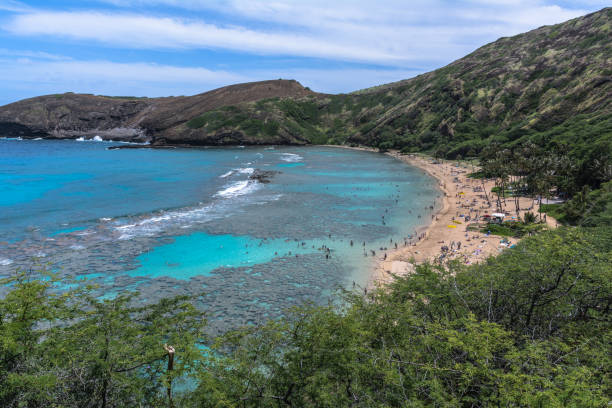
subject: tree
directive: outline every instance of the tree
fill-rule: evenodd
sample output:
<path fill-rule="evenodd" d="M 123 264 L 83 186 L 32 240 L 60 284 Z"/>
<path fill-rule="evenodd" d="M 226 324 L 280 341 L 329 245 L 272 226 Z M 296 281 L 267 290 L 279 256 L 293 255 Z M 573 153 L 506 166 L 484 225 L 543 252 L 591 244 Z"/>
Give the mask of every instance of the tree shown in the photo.
<path fill-rule="evenodd" d="M 162 300 L 158 303 L 140 306 L 136 293 L 122 294 L 106 299 L 100 299 L 92 295 L 91 288 L 83 286 L 77 290 L 65 290 L 66 282 L 54 277 L 46 281 L 37 279 L 30 273 L 18 273 L 2 282 L 12 287 L 6 297 L 0 301 L 0 331 L 2 335 L 0 374 L 0 404 L 6 407 L 27 406 L 98 407 L 114 407 L 165 404 L 164 390 L 175 378 L 193 374 L 202 358 L 198 345 L 203 337 L 204 318 L 195 308 L 191 299 L 180 297 Z M 166 354 L 162 348 L 168 342 L 176 348 L 174 371 L 166 372 Z"/>

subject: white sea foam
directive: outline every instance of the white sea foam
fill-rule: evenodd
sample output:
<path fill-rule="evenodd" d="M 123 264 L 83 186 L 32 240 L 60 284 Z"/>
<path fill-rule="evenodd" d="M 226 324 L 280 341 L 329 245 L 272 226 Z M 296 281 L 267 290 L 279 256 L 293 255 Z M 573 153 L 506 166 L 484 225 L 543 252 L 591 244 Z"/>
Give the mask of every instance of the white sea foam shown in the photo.
<path fill-rule="evenodd" d="M 250 193 L 254 191 L 258 188 L 258 184 L 259 183 L 247 180 L 243 180 L 231 184 L 222 190 L 216 193 L 215 196 L 220 197 L 228 198 L 235 197 L 243 195 Z"/>
<path fill-rule="evenodd" d="M 139 236 L 154 236 L 169 228 L 189 228 L 195 223 L 202 223 L 220 217 L 227 216 L 227 207 L 224 199 L 204 206 L 162 212 L 129 224 L 115 226 L 115 230 L 119 235 L 119 240 L 127 240 Z M 230 183 L 225 185 L 223 189 L 217 192 L 214 196 L 218 198 L 226 199 L 244 195 L 252 192 L 259 188 L 259 183 L 253 180 L 244 180 Z M 249 174 L 255 170 L 246 167 L 245 169 L 237 169 L 234 171 L 245 174 Z"/>
<path fill-rule="evenodd" d="M 32 139 L 36 141 L 43 140 L 43 138 L 39 137 L 34 139 Z"/>
<path fill-rule="evenodd" d="M 85 142 L 105 142 L 99 135 L 95 135 L 94 137 L 90 139 L 86 139 L 86 138 L 82 136 L 75 139 L 76 141 Z M 113 141 L 109 141 L 107 142 L 111 142 Z"/>
<path fill-rule="evenodd" d="M 254 172 L 254 168 L 247 167 L 245 168 L 237 168 L 229 171 L 218 177 L 222 178 L 226 178 L 234 174 L 251 174 Z"/>
<path fill-rule="evenodd" d="M 135 228 L 136 224 L 129 224 L 125 225 L 117 226 L 116 229 L 120 230 L 133 228 L 134 226 Z"/>
<path fill-rule="evenodd" d="M 143 142 L 139 142 L 121 141 L 116 141 L 117 143 L 133 145 L 149 145 L 150 143 L 149 141 Z M 114 140 L 110 142 L 115 142 Z"/>
<path fill-rule="evenodd" d="M 281 153 L 281 160 L 294 163 L 295 162 L 299 162 L 303 160 L 303 157 L 297 154 L 289 153 Z"/>
<path fill-rule="evenodd" d="M 10 259 L 6 258 L 0 258 L 0 266 L 8 266 L 12 264 L 14 262 Z"/>
<path fill-rule="evenodd" d="M 166 226 L 179 223 L 183 224 L 186 222 L 202 222 L 211 218 L 210 211 L 213 205 L 193 208 L 182 210 L 169 211 L 162 214 L 143 219 L 136 223 L 117 226 L 114 229 L 121 233 L 118 239 L 123 240 L 131 239 L 136 236 L 152 236 L 163 230 Z"/>
<path fill-rule="evenodd" d="M 75 250 L 81 250 L 86 248 L 82 245 L 75 244 L 73 245 L 72 245 L 68 248 Z"/>

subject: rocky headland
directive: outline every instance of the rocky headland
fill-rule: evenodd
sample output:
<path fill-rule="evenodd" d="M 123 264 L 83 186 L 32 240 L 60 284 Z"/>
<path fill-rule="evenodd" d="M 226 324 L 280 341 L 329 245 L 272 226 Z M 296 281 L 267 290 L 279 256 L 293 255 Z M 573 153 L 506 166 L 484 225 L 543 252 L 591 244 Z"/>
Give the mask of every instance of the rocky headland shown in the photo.
<path fill-rule="evenodd" d="M 318 95 L 292 80 L 272 80 L 228 86 L 197 95 L 159 98 L 113 97 L 88 94 L 67 93 L 41 96 L 20 101 L 0 107 L 0 135 L 8 137 L 59 139 L 93 138 L 97 136 L 105 140 L 140 142 L 148 141 L 155 145 L 210 145 L 261 144 L 262 140 L 228 128 L 212 132 L 186 125 L 194 117 L 218 108 L 270 98 L 297 98 Z M 279 131 L 274 137 L 265 139 L 265 143 L 288 144 L 304 144 L 308 141 Z"/>

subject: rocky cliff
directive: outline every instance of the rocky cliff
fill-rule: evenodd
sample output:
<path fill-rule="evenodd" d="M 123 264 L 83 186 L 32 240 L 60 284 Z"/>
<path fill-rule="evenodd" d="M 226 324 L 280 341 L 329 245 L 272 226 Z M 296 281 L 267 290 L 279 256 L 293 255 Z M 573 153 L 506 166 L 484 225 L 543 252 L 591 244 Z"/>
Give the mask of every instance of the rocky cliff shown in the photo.
<path fill-rule="evenodd" d="M 265 142 L 256 138 L 251 138 L 247 135 L 224 130 L 213 134 L 204 134 L 182 125 L 194 117 L 225 106 L 251 102 L 268 98 L 287 98 L 314 97 L 318 95 L 292 80 L 270 80 L 229 86 L 192 96 L 156 98 L 114 97 L 71 93 L 48 95 L 24 100 L 0 107 L 0 135 L 12 137 L 34 138 L 39 137 L 60 139 L 64 138 L 89 137 L 99 136 L 106 139 L 137 141 L 151 140 L 157 143 L 210 144 L 255 144 Z M 274 143 L 306 143 L 301 137 L 284 134 L 273 138 Z"/>

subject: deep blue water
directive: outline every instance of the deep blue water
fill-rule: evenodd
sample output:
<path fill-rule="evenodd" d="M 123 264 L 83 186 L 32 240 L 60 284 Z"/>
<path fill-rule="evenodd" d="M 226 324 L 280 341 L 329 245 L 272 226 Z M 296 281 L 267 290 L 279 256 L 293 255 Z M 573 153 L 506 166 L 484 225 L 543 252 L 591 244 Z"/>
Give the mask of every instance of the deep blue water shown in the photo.
<path fill-rule="evenodd" d="M 100 284 L 100 295 L 109 296 L 127 289 L 138 289 L 145 301 L 181 293 L 207 293 L 201 306 L 209 311 L 212 327 L 216 330 L 277 316 L 287 307 L 309 301 L 322 301 L 335 287 L 366 283 L 373 249 L 380 257 L 388 247 L 401 243 L 430 218 L 434 201 L 439 194 L 432 179 L 421 171 L 382 154 L 327 147 L 280 147 L 185 149 L 160 150 L 144 149 L 107 150 L 113 143 L 65 141 L 24 141 L 0 139 L 0 275 L 42 263 L 54 271 Z M 248 178 L 256 171 L 274 171 L 269 183 L 261 183 Z"/>

